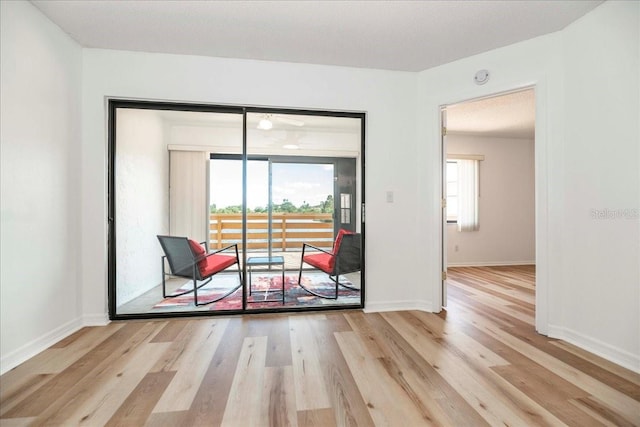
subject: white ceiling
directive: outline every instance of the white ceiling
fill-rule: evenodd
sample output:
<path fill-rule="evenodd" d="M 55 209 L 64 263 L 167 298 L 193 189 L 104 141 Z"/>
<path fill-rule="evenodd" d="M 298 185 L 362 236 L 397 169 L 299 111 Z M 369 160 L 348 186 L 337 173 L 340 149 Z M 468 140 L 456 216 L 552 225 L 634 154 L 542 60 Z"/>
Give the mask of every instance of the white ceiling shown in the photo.
<path fill-rule="evenodd" d="M 306 63 L 408 71 L 420 71 L 459 59 L 562 29 L 598 5 L 603 1 L 526 0 L 422 1 L 248 1 L 95 0 L 91 1 L 68 0 L 33 0 L 33 4 L 84 47 Z"/>
<path fill-rule="evenodd" d="M 470 101 L 453 105 L 447 106 L 447 125 L 448 133 L 455 134 L 470 134 L 486 136 L 533 139 L 535 135 L 535 93 L 533 89 L 526 90 L 483 99 Z"/>

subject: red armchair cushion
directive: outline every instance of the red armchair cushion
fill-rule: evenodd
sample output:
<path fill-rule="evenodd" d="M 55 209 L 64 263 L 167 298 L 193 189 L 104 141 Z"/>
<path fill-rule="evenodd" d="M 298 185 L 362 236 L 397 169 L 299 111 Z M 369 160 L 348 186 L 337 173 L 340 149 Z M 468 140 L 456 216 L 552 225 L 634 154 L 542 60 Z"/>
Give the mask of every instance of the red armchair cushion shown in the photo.
<path fill-rule="evenodd" d="M 189 244 L 196 259 L 202 257 L 206 252 L 202 245 L 192 239 L 188 239 Z M 200 273 L 204 278 L 204 274 L 203 272 L 206 268 L 207 264 L 205 259 L 198 262 L 198 266 Z"/>
<path fill-rule="evenodd" d="M 335 256 L 337 253 L 344 235 L 349 234 L 355 234 L 354 232 L 343 229 L 340 229 L 333 244 L 332 254 L 328 254 L 323 252 L 304 256 L 303 261 L 323 271 L 328 274 L 332 274 L 335 266 Z"/>
<path fill-rule="evenodd" d="M 188 239 L 189 245 L 190 245 L 192 250 L 196 257 L 197 258 L 205 254 L 205 250 L 202 246 L 202 245 L 195 241 L 196 240 Z"/>
<path fill-rule="evenodd" d="M 328 274 L 332 274 L 335 262 L 335 257 L 329 254 L 322 252 L 304 256 L 303 261 L 310 265 L 323 271 Z"/>
<path fill-rule="evenodd" d="M 205 278 L 218 272 L 232 265 L 236 262 L 236 257 L 234 256 L 214 254 L 215 255 L 210 255 L 198 262 L 198 266 L 201 276 Z M 188 239 L 189 243 L 196 258 L 203 256 L 206 252 L 204 248 L 197 242 L 191 239 Z"/>
<path fill-rule="evenodd" d="M 333 255 L 337 254 L 337 252 L 340 246 L 342 239 L 345 234 L 354 234 L 354 232 L 343 229 L 340 229 L 336 237 L 332 251 Z"/>
<path fill-rule="evenodd" d="M 214 254 L 208 256 L 204 259 L 198 263 L 199 270 L 202 277 L 205 278 L 216 273 L 221 271 L 232 265 L 237 261 L 235 256 L 224 255 Z"/>

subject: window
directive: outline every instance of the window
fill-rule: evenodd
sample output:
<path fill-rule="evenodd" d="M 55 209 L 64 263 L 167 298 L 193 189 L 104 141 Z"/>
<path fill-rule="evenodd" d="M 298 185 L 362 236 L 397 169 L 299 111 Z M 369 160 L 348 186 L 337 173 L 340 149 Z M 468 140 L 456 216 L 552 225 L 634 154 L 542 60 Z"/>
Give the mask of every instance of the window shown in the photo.
<path fill-rule="evenodd" d="M 478 218 L 479 175 L 479 161 L 474 159 L 463 159 L 457 161 L 458 183 L 458 217 L 457 219 L 458 231 L 477 231 L 479 227 Z"/>
<path fill-rule="evenodd" d="M 351 194 L 347 193 L 341 193 L 340 200 L 341 198 L 341 224 L 349 224 L 351 217 Z"/>
<path fill-rule="evenodd" d="M 447 222 L 453 223 L 457 222 L 458 212 L 458 165 L 456 160 L 447 160 L 446 169 L 446 201 L 447 199 L 446 208 Z"/>
<path fill-rule="evenodd" d="M 458 231 L 477 231 L 479 228 L 478 213 L 479 197 L 479 162 L 485 159 L 483 155 L 448 155 L 448 159 L 446 165 L 446 187 L 447 203 L 446 208 L 447 222 L 452 223 L 456 223 L 458 227 Z"/>

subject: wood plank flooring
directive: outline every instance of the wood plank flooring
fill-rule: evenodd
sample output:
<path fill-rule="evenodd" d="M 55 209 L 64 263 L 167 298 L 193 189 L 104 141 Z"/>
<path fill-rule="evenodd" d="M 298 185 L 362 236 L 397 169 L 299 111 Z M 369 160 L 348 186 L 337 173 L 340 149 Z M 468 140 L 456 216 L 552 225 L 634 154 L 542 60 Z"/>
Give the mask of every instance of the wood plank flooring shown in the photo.
<path fill-rule="evenodd" d="M 148 321 L 114 322 L 104 327 L 85 328 L 0 377 L 0 425 L 115 426 L 361 426 L 537 426 L 640 426 L 640 376 L 566 343 L 534 333 L 534 267 L 521 267 L 449 268 L 448 308 L 438 315 L 415 311 L 366 314 L 360 311 L 296 314 L 283 314 Z"/>

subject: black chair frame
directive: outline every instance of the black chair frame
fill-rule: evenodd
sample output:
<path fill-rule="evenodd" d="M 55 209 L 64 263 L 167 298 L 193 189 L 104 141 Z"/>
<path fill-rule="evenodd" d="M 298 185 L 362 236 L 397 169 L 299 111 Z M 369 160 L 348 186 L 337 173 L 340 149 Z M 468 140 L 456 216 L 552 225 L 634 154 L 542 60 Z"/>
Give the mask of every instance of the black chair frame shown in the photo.
<path fill-rule="evenodd" d="M 193 292 L 195 306 L 207 305 L 222 300 L 233 293 L 242 286 L 242 272 L 240 267 L 238 245 L 233 244 L 217 250 L 210 252 L 206 241 L 198 243 L 205 246 L 205 254 L 198 256 L 195 254 L 186 237 L 166 236 L 157 235 L 159 240 L 165 254 L 161 256 L 162 272 L 162 290 L 164 298 L 173 298 Z M 218 254 L 231 248 L 235 248 L 235 262 L 227 267 L 228 268 L 235 264 L 237 265 L 239 277 L 239 284 L 221 296 L 215 299 L 201 303 L 198 300 L 198 290 L 211 281 L 214 275 L 224 270 L 218 271 L 208 276 L 203 277 L 197 264 L 204 259 L 213 255 Z M 177 294 L 167 295 L 166 288 L 166 276 L 170 276 L 188 278 L 193 281 L 193 288 Z M 173 254 L 167 242 L 171 240 L 183 240 L 188 247 L 191 255 L 190 259 L 177 260 L 176 258 L 167 254 Z M 170 271 L 167 274 L 165 266 L 168 262 Z"/>
<path fill-rule="evenodd" d="M 307 243 L 303 243 L 300 268 L 298 282 L 299 286 L 307 292 L 318 297 L 328 299 L 338 299 L 339 286 L 353 290 L 360 290 L 358 287 L 351 286 L 339 281 L 339 275 L 355 272 L 361 270 L 361 235 L 357 233 L 343 235 L 340 245 L 336 254 Z M 332 295 L 324 295 L 316 292 L 304 286 L 301 281 L 303 270 L 305 252 L 307 248 L 311 248 L 315 250 L 335 257 L 334 269 L 329 273 L 323 270 L 335 284 L 335 293 Z"/>

